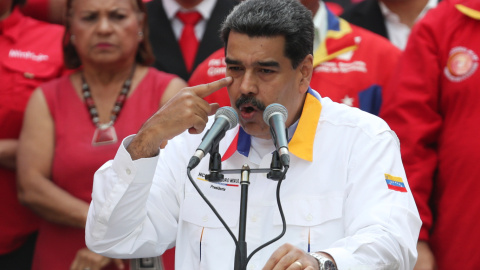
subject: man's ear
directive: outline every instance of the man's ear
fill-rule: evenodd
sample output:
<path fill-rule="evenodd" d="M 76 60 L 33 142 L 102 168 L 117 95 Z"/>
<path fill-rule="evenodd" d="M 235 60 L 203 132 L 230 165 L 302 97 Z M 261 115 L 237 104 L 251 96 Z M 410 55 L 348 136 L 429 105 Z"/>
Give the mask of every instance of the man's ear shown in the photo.
<path fill-rule="evenodd" d="M 300 82 L 299 88 L 301 92 L 301 93 L 305 93 L 307 91 L 311 81 L 313 72 L 313 55 L 309 54 L 303 60 L 299 65 L 298 67 L 300 72 Z"/>

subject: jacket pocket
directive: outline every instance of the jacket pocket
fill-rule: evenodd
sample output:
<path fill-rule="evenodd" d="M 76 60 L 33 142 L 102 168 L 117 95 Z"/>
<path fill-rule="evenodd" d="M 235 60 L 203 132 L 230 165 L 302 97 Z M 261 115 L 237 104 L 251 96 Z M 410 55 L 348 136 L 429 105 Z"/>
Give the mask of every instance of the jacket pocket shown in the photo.
<path fill-rule="evenodd" d="M 203 199 L 197 194 L 187 194 L 182 209 L 182 219 L 187 222 L 203 227 L 214 228 L 223 228 L 223 225 Z M 233 201 L 222 201 L 209 198 L 209 200 L 225 222 L 229 227 L 233 227 L 237 226 L 239 217 L 238 214 L 239 202 Z"/>
<path fill-rule="evenodd" d="M 27 61 L 7 59 L 3 62 L 4 66 L 11 75 L 11 79 L 16 87 L 11 90 L 14 90 L 20 88 L 27 88 L 33 90 L 41 84 L 57 77 L 60 75 L 60 68 L 56 66 L 51 63 L 37 63 L 33 61 Z"/>
<path fill-rule="evenodd" d="M 305 197 L 288 200 L 282 202 L 287 228 L 286 237 L 290 243 L 306 251 L 318 251 L 329 247 L 334 242 L 344 236 L 343 211 L 343 197 L 339 194 L 334 193 L 323 196 L 315 196 Z M 278 231 L 282 224 L 280 214 L 274 215 L 273 224 Z"/>
<path fill-rule="evenodd" d="M 189 257 L 183 264 L 191 266 L 196 264 L 195 269 L 203 270 L 208 268 L 207 266 L 216 265 L 216 269 L 227 269 L 233 264 L 234 258 L 235 245 L 233 240 L 223 225 L 202 198 L 197 194 L 186 194 L 181 213 L 181 221 L 182 230 L 186 235 L 181 238 L 189 240 L 183 242 L 182 248 L 190 250 Z M 217 200 L 209 198 L 210 201 L 235 236 L 237 236 L 238 230 L 238 219 L 239 221 L 238 211 L 239 203 L 235 201 Z M 222 256 L 222 260 L 218 260 L 218 256 Z"/>
<path fill-rule="evenodd" d="M 342 217 L 343 205 L 343 199 L 340 195 L 334 194 L 330 194 L 325 196 L 312 197 L 306 197 L 299 199 L 293 199 L 285 201 L 282 201 L 283 210 L 286 218 L 286 222 L 288 225 L 303 226 L 316 226 L 334 219 L 338 219 Z M 274 225 L 281 225 L 282 223 L 280 215 L 275 215 L 273 222 Z"/>

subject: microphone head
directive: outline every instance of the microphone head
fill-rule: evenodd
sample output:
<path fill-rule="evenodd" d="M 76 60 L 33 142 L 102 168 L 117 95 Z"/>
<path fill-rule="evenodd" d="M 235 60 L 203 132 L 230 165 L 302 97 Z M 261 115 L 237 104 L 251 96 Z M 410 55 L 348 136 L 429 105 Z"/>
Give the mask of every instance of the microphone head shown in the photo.
<path fill-rule="evenodd" d="M 282 116 L 283 118 L 283 122 L 287 122 L 286 121 L 288 117 L 288 112 L 286 108 L 282 105 L 277 103 L 274 103 L 267 106 L 263 114 L 263 118 L 266 124 L 270 126 L 270 124 L 269 120 L 271 117 L 272 116 L 278 114 Z"/>
<path fill-rule="evenodd" d="M 238 125 L 238 116 L 236 112 L 232 107 L 226 106 L 218 109 L 215 115 L 215 119 L 221 117 L 225 119 L 226 119 L 229 124 L 229 128 L 227 129 L 230 129 Z"/>

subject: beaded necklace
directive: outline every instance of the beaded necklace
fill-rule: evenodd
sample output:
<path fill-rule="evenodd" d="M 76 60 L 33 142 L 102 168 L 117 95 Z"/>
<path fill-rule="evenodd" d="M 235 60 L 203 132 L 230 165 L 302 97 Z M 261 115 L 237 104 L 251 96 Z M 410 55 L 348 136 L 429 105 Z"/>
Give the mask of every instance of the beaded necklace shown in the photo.
<path fill-rule="evenodd" d="M 85 79 L 83 71 L 81 75 L 82 83 L 82 91 L 85 102 L 86 105 L 93 123 L 96 127 L 92 140 L 92 146 L 99 146 L 108 144 L 112 144 L 117 142 L 117 135 L 114 126 L 113 126 L 126 100 L 131 84 L 136 65 L 134 64 L 129 78 L 125 81 L 112 109 L 109 123 L 100 123 L 98 112 L 91 94 L 90 88 Z"/>

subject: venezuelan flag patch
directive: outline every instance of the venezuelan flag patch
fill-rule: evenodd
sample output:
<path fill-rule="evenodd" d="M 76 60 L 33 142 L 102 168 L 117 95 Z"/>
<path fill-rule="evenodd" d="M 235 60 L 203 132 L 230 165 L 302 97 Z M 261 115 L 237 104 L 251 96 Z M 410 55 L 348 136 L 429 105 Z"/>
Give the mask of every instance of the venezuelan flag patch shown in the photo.
<path fill-rule="evenodd" d="M 407 192 L 407 190 L 403 181 L 401 177 L 398 177 L 387 174 L 385 174 L 385 178 L 387 185 L 389 189 L 401 192 Z"/>

